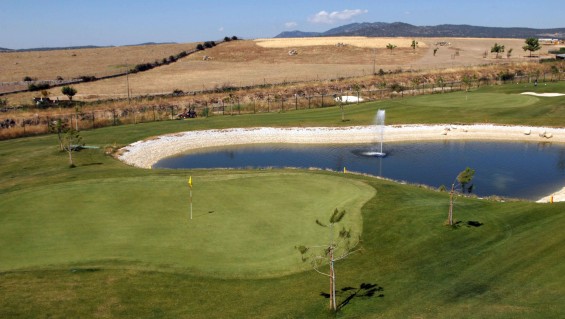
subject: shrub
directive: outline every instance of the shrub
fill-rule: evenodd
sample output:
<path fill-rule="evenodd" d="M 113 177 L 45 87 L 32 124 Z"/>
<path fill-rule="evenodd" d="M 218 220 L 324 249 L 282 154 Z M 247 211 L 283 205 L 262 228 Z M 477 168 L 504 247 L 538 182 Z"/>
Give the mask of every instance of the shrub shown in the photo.
<path fill-rule="evenodd" d="M 558 50 L 552 50 L 548 51 L 548 53 L 553 54 L 565 54 L 565 47 L 563 47 Z"/>
<path fill-rule="evenodd" d="M 35 80 L 29 76 L 25 76 L 23 79 L 24 82 L 29 82 Z"/>
<path fill-rule="evenodd" d="M 227 42 L 231 41 L 231 38 L 226 36 L 225 38 L 224 36 L 224 41 Z"/>
<path fill-rule="evenodd" d="M 231 40 L 238 40 L 238 37 L 236 36 L 232 36 Z"/>
<path fill-rule="evenodd" d="M 204 46 L 202 44 L 198 44 L 196 48 L 196 50 L 200 50 L 198 51 L 204 50 Z"/>
<path fill-rule="evenodd" d="M 133 73 L 145 71 L 152 69 L 154 67 L 153 64 L 149 63 L 144 63 L 142 64 L 137 64 L 132 71 Z"/>
<path fill-rule="evenodd" d="M 515 78 L 515 74 L 513 74 L 508 71 L 499 74 L 500 80 L 505 81 L 510 81 L 514 79 Z"/>
<path fill-rule="evenodd" d="M 28 85 L 28 90 L 31 91 L 37 91 L 46 90 L 50 88 L 49 84 L 47 83 L 39 83 L 37 84 L 33 83 Z"/>
<path fill-rule="evenodd" d="M 210 108 L 206 107 L 202 109 L 201 116 L 204 117 L 208 117 L 209 115 L 209 109 Z"/>
<path fill-rule="evenodd" d="M 83 76 L 79 76 L 78 79 L 82 80 L 84 82 L 88 82 L 95 81 L 97 78 L 95 76 L 89 75 L 81 75 Z"/>
<path fill-rule="evenodd" d="M 544 59 L 540 59 L 539 62 L 540 63 L 548 63 L 555 62 L 556 60 L 556 58 L 542 58 Z"/>
<path fill-rule="evenodd" d="M 400 84 L 395 82 L 396 83 L 391 84 L 390 86 L 391 90 L 396 92 L 400 92 L 404 91 L 405 88 Z"/>

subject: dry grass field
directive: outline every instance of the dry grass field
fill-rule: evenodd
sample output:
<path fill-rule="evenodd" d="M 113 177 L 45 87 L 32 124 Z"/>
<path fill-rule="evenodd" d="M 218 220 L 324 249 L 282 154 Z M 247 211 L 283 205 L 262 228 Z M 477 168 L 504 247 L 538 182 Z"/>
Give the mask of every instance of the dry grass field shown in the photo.
<path fill-rule="evenodd" d="M 193 91 L 229 86 L 238 86 L 311 80 L 319 80 L 368 75 L 374 70 L 421 69 L 447 69 L 455 67 L 529 61 L 521 47 L 525 44 L 523 39 L 436 38 L 416 38 L 419 44 L 416 50 L 410 48 L 411 38 L 388 38 L 335 37 L 331 38 L 267 39 L 231 41 L 186 57 L 172 64 L 128 76 L 131 96 L 165 93 L 170 93 L 174 90 Z M 19 80 L 25 75 L 54 78 L 57 74 L 65 77 L 83 74 L 97 75 L 124 67 L 126 57 L 130 65 L 151 61 L 194 48 L 196 44 L 177 44 L 134 47 L 82 50 L 76 50 L 77 56 L 72 56 L 74 51 L 61 51 L 18 53 L 0 54 L 1 73 L 5 80 Z M 78 91 L 75 100 L 94 100 L 127 96 L 127 80 L 123 77 L 76 85 Z M 10 104 L 26 103 L 39 94 L 31 92 L 7 96 Z M 494 43 L 505 45 L 506 50 L 497 60 L 490 50 Z M 50 90 L 52 98 L 67 99 L 61 93 L 59 88 L 54 88 Z M 16 56 L 26 57 L 25 62 L 16 65 L 14 60 Z M 393 51 L 386 49 L 388 42 L 398 46 Z M 541 55 L 555 47 L 543 46 Z M 297 50 L 297 55 L 288 55 L 290 49 Z M 450 45 L 438 46 L 439 42 L 446 42 Z M 510 57 L 505 53 L 513 49 Z M 335 46 L 343 42 L 346 46 Z"/>
<path fill-rule="evenodd" d="M 389 43 L 395 45 L 399 48 L 410 48 L 413 38 L 395 37 L 386 38 L 374 37 L 310 37 L 308 38 L 276 38 L 258 39 L 254 40 L 259 47 L 270 48 L 289 48 L 298 47 L 321 46 L 338 46 L 338 44 L 363 48 L 385 48 Z M 424 42 L 418 41 L 418 47 L 425 47 L 429 45 Z"/>
<path fill-rule="evenodd" d="M 20 81 L 27 76 L 41 80 L 55 80 L 57 76 L 69 79 L 84 75 L 91 75 L 99 77 L 126 71 L 126 64 L 131 67 L 141 63 L 147 63 L 174 55 L 184 51 L 191 50 L 196 47 L 196 43 L 185 43 L 183 44 L 168 44 L 137 46 L 128 46 L 101 48 L 43 51 L 19 52 L 0 52 L 0 82 L 15 82 Z"/>

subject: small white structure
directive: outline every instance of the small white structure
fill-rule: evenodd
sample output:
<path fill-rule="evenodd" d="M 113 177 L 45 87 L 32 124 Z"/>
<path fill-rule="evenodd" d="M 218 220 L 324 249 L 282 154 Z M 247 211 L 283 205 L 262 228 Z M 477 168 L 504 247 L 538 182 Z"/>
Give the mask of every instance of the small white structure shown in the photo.
<path fill-rule="evenodd" d="M 335 99 L 336 102 L 353 103 L 362 102 L 363 100 L 363 98 L 355 96 L 337 96 Z"/>

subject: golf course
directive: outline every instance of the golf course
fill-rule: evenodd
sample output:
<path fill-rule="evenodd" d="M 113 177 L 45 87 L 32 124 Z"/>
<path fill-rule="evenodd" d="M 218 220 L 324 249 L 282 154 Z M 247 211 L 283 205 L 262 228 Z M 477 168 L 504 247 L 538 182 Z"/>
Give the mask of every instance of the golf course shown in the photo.
<path fill-rule="evenodd" d="M 141 169 L 125 164 L 114 157 L 120 149 L 134 142 L 180 132 L 213 129 L 267 127 L 338 127 L 372 125 L 377 109 L 386 109 L 387 125 L 416 124 L 491 124 L 564 127 L 565 96 L 541 97 L 519 94 L 528 91 L 543 93 L 565 92 L 565 82 L 548 82 L 536 87 L 527 83 L 486 86 L 466 92 L 442 93 L 346 105 L 344 122 L 339 106 L 286 112 L 204 117 L 193 119 L 132 124 L 80 131 L 84 143 L 92 147 L 73 153 L 75 168 L 69 168 L 68 153 L 60 150 L 56 134 L 0 140 L 0 318 L 558 318 L 564 315 L 565 277 L 565 202 L 541 204 L 517 199 L 484 198 L 457 196 L 454 207 L 455 227 L 446 226 L 450 194 L 419 185 L 411 185 L 350 172 L 309 169 L 281 168 L 206 170 Z M 316 222 L 327 222 L 335 208 L 347 212 L 339 224 L 361 239 L 357 252 L 335 263 L 338 312 L 328 310 L 329 280 L 302 261 L 298 246 L 328 245 L 328 230 Z"/>

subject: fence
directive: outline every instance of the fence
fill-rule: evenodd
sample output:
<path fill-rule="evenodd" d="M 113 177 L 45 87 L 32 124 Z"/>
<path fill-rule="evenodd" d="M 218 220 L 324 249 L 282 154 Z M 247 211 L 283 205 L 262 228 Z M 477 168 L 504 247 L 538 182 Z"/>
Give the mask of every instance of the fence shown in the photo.
<path fill-rule="evenodd" d="M 350 98 L 343 102 L 336 97 L 347 96 L 352 96 L 365 101 L 373 101 L 398 98 L 409 96 L 459 91 L 488 85 L 509 83 L 530 83 L 536 78 L 542 83 L 546 81 L 560 81 L 562 76 L 551 73 L 537 76 L 525 75 L 500 80 L 486 79 L 470 79 L 466 81 L 439 83 L 413 83 L 403 86 L 399 84 L 392 87 L 385 87 L 378 89 L 368 89 L 340 91 L 328 91 L 318 94 L 299 93 L 282 95 L 280 94 L 266 93 L 254 96 L 245 95 L 240 96 L 234 93 L 225 98 L 185 103 L 181 105 L 173 104 L 153 104 L 139 105 L 132 107 L 87 111 L 76 110 L 68 113 L 49 116 L 42 116 L 38 114 L 27 117 L 19 117 L 15 112 L 3 108 L 0 117 L 0 139 L 7 139 L 17 137 L 49 133 L 49 124 L 58 119 L 77 130 L 86 130 L 109 126 L 181 119 L 189 116 L 190 111 L 200 116 L 218 116 L 291 111 L 351 104 Z"/>

